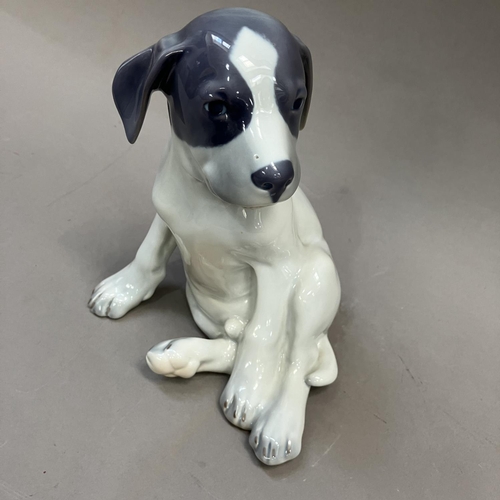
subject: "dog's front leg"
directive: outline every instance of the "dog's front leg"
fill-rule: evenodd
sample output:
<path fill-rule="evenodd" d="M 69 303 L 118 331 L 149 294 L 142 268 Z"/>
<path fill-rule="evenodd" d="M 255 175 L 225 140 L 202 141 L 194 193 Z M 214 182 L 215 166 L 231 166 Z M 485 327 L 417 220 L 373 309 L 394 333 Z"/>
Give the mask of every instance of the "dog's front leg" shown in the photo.
<path fill-rule="evenodd" d="M 230 422 L 244 429 L 249 429 L 260 414 L 272 403 L 275 394 L 279 389 L 283 376 L 288 347 L 287 330 L 287 314 L 293 282 L 286 266 L 258 264 L 254 266 L 256 278 L 256 302 L 253 316 L 238 339 L 238 344 L 233 371 L 220 400 L 223 411 Z"/>
<path fill-rule="evenodd" d="M 340 304 L 340 284 L 334 264 L 329 254 L 324 251 L 323 245 L 313 245 L 307 249 L 300 269 L 299 278 L 295 284 L 290 307 L 290 316 L 292 320 L 289 331 L 288 356 L 283 380 L 271 406 L 261 414 L 253 426 L 249 441 L 258 459 L 269 465 L 278 465 L 294 458 L 300 453 L 305 420 L 306 406 L 310 386 L 322 386 L 332 383 L 337 375 L 337 364 L 333 350 L 327 336 L 328 329 L 334 318 Z"/>
<path fill-rule="evenodd" d="M 94 290 L 88 305 L 91 311 L 98 316 L 116 319 L 121 317 L 141 302 L 151 297 L 159 283 L 164 279 L 166 271 L 166 264 L 176 245 L 174 237 L 166 224 L 157 214 L 146 237 L 139 249 L 134 260 L 122 270 L 104 280 Z"/>

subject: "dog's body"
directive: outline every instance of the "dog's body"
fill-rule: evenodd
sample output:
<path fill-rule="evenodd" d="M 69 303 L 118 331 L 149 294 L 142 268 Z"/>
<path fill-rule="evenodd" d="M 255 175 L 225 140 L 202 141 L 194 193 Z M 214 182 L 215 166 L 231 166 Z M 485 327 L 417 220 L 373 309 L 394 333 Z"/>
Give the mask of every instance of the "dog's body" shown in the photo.
<path fill-rule="evenodd" d="M 304 71 L 295 52 L 288 48 L 287 61 L 280 61 L 280 40 L 285 39 L 284 48 L 295 42 L 284 26 L 268 16 L 243 9 L 226 9 L 201 16 L 165 47 L 161 46 L 163 58 L 186 51 L 192 54 L 176 61 L 177 77 L 157 78 L 148 91 L 161 88 L 169 98 L 173 129 L 169 149 L 154 186 L 153 201 L 158 214 L 135 259 L 128 267 L 98 285 L 89 304 L 96 315 L 118 318 L 150 296 L 165 275 L 165 265 L 176 245 L 181 253 L 187 278 L 186 293 L 194 320 L 209 339 L 189 338 L 163 342 L 149 351 L 147 361 L 153 371 L 168 376 L 192 377 L 197 371 L 213 371 L 232 374 L 220 400 L 224 413 L 233 424 L 251 431 L 250 442 L 260 460 L 268 464 L 279 464 L 299 455 L 309 386 L 329 385 L 337 376 L 337 364 L 326 334 L 339 306 L 340 292 L 338 277 L 314 210 L 299 186 L 299 163 L 294 149 L 300 119 L 306 121 L 304 97 L 312 88 L 304 89 Z M 131 141 L 136 139 L 147 103 L 127 126 L 127 117 L 134 116 L 120 101 L 120 89 L 130 89 L 130 66 L 136 75 L 141 52 L 118 70 L 115 97 Z M 208 85 L 202 71 L 212 88 L 201 90 L 212 99 L 198 105 L 195 93 L 183 103 L 183 94 L 195 75 L 201 87 Z M 189 126 L 189 115 L 204 107 L 214 129 L 205 136 L 197 121 Z M 214 23 L 230 16 L 230 35 L 214 31 Z M 198 49 L 209 54 L 211 73 L 200 67 L 201 55 L 192 56 Z M 238 81 L 235 87 L 215 81 L 222 68 L 227 69 L 227 82 Z M 278 103 L 277 92 L 288 86 L 291 113 L 284 98 Z M 278 68 L 285 69 L 289 60 L 288 82 L 280 83 Z M 279 42 L 270 43 L 266 29 L 278 30 Z M 214 81 L 225 98 L 213 101 Z M 179 44 L 178 39 L 190 39 L 189 50 Z M 120 71 L 128 76 L 125 84 L 119 80 Z M 235 92 L 237 104 L 231 102 L 230 92 Z M 155 60 L 145 73 L 151 74 Z M 190 81 L 181 81 L 185 73 Z"/>

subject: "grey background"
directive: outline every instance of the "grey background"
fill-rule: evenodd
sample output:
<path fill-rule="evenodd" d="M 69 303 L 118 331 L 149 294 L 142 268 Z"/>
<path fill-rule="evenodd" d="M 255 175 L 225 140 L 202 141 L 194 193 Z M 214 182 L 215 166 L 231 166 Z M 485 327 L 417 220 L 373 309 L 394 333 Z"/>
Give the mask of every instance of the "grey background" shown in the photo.
<path fill-rule="evenodd" d="M 492 500 L 500 497 L 500 2 L 468 0 L 299 1 L 125 0 L 2 0 L 0 17 L 1 83 L 1 332 L 0 499 L 242 499 L 253 498 L 373 500 L 411 499 Z M 304 188 L 317 211 L 338 267 L 343 287 L 342 308 L 330 332 L 341 370 L 336 384 L 311 393 L 302 456 L 287 465 L 269 469 L 257 462 L 246 443 L 247 434 L 227 424 L 217 405 L 226 378 L 208 374 L 187 381 L 162 379 L 148 371 L 143 356 L 152 345 L 169 337 L 198 335 L 184 299 L 182 263 L 175 253 L 167 277 L 155 297 L 118 322 L 93 317 L 85 306 L 93 286 L 131 260 L 154 215 L 151 199 L 152 184 L 169 131 L 163 96 L 154 95 L 141 137 L 133 148 L 127 142 L 109 91 L 116 67 L 124 60 L 208 9 L 238 4 L 261 9 L 280 18 L 309 45 L 315 60 L 315 88 L 309 122 L 299 141 Z"/>

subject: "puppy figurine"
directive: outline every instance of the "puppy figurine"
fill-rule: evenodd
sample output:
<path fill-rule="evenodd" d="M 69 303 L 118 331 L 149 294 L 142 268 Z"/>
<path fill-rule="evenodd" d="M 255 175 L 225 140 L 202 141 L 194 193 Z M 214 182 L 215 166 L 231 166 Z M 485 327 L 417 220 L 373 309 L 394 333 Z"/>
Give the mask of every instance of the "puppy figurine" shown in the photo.
<path fill-rule="evenodd" d="M 207 338 L 182 338 L 161 342 L 147 353 L 147 363 L 154 372 L 169 377 L 191 377 L 198 372 L 209 371 L 231 374 L 220 400 L 223 413 L 232 424 L 251 431 L 249 441 L 259 460 L 268 465 L 282 464 L 300 454 L 309 387 L 331 384 L 337 376 L 337 364 L 327 333 L 339 306 L 341 284 L 315 212 L 299 185 L 301 167 L 295 150 L 299 130 L 305 126 L 312 93 L 312 64 L 309 49 L 278 20 L 257 11 L 239 8 L 218 10 L 199 16 L 179 32 L 167 36 L 120 65 L 113 83 L 113 95 L 129 141 L 134 144 L 140 131 L 152 91 L 161 90 L 167 98 L 172 130 L 168 152 L 154 184 L 153 200 L 157 215 L 133 262 L 97 286 L 88 305 L 95 315 L 119 318 L 151 296 L 164 277 L 167 261 L 177 245 L 182 256 L 187 280 L 186 295 L 194 320 Z"/>

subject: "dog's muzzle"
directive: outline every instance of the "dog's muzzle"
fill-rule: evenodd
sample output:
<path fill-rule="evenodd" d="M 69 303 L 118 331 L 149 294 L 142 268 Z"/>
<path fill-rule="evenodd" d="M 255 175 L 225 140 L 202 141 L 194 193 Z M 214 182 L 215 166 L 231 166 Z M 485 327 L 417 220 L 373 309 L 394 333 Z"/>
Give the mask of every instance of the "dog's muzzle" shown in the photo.
<path fill-rule="evenodd" d="M 292 183 L 294 176 L 294 170 L 291 161 L 287 160 L 282 160 L 284 161 L 273 162 L 269 165 L 265 166 L 254 172 L 251 176 L 252 181 L 258 188 L 269 192 L 272 202 L 276 203 L 284 192 L 287 186 Z"/>

